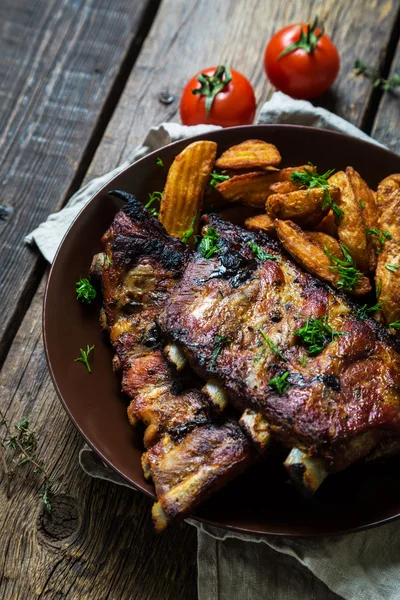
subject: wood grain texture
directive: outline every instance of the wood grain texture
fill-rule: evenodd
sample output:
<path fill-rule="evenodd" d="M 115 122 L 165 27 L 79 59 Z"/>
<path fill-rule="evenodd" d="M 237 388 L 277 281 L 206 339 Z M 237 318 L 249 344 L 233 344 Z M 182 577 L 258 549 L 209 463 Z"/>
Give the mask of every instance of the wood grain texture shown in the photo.
<path fill-rule="evenodd" d="M 248 77 L 254 87 L 259 109 L 274 91 L 265 76 L 262 59 L 265 45 L 273 33 L 288 23 L 311 19 L 316 13 L 320 16 L 341 54 L 342 63 L 340 75 L 332 90 L 318 102 L 357 125 L 361 125 L 371 97 L 370 82 L 355 77 L 352 68 L 355 59 L 360 58 L 373 65 L 378 65 L 379 57 L 385 52 L 399 4 L 399 0 L 312 0 L 296 0 L 284 3 L 279 0 L 270 0 L 267 4 L 262 0 L 237 0 L 233 3 L 222 0 L 202 0 L 196 3 L 183 0 L 164 0 L 162 4 L 117 108 L 107 129 L 87 175 L 88 179 L 106 172 L 130 156 L 131 151 L 142 139 L 150 124 L 157 124 L 163 121 L 179 121 L 179 100 L 183 88 L 189 78 L 203 68 L 225 61 Z M 161 104 L 157 98 L 162 90 L 167 90 L 176 97 L 174 102 L 167 106 Z"/>
<path fill-rule="evenodd" d="M 17 334 L 2 371 L 0 393 L 0 406 L 11 424 L 26 416 L 38 437 L 38 457 L 59 484 L 59 491 L 53 500 L 53 512 L 50 518 L 43 516 L 42 505 L 37 493 L 41 478 L 32 473 L 32 467 L 27 465 L 15 474 L 11 488 L 11 500 L 6 499 L 3 471 L 0 482 L 0 596 L 1 600 L 30 600 L 34 598 L 81 600 L 192 600 L 196 598 L 196 531 L 185 523 L 158 536 L 154 532 L 150 512 L 152 502 L 137 492 L 108 483 L 90 479 L 78 466 L 78 453 L 83 441 L 73 427 L 56 396 L 48 374 L 41 336 L 41 316 L 44 281 L 38 292 Z"/>
<path fill-rule="evenodd" d="M 394 92 L 388 92 L 383 94 L 377 112 L 372 132 L 372 135 L 382 143 L 386 145 L 395 152 L 400 153 L 400 87 Z M 400 75 L 400 42 L 398 43 L 390 74 L 396 73 Z"/>
<path fill-rule="evenodd" d="M 23 238 L 51 212 L 61 205 L 79 176 L 79 169 L 85 160 L 92 139 L 106 114 L 107 103 L 132 51 L 147 7 L 159 4 L 153 0 L 68 0 L 3 0 L 0 4 L 0 78 L 1 84 L 0 121 L 0 159 L 1 205 L 6 207 L 6 218 L 0 221 L 0 243 L 2 250 L 2 264 L 0 270 L 0 284 L 3 302 L 0 326 L 0 359 L 4 354 L 20 320 L 19 315 L 38 283 L 38 273 L 43 273 L 43 264 L 38 263 L 37 254 L 24 244 Z"/>

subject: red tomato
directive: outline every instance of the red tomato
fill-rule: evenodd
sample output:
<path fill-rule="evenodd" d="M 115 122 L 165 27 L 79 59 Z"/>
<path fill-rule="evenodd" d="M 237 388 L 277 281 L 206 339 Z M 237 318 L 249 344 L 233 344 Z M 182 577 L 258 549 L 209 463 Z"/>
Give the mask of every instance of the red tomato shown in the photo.
<path fill-rule="evenodd" d="M 267 75 L 273 85 L 279 90 L 295 98 L 307 99 L 317 97 L 328 89 L 336 79 L 340 66 L 340 58 L 336 47 L 325 33 L 322 27 L 318 27 L 317 18 L 312 25 L 304 23 L 290 25 L 277 32 L 266 46 L 264 57 L 264 64 Z"/>
<path fill-rule="evenodd" d="M 204 123 L 218 125 L 224 127 L 251 124 L 255 116 L 256 106 L 254 91 L 248 80 L 238 71 L 221 66 L 205 69 L 193 77 L 186 86 L 183 92 L 180 105 L 181 120 L 184 125 L 195 125 Z"/>

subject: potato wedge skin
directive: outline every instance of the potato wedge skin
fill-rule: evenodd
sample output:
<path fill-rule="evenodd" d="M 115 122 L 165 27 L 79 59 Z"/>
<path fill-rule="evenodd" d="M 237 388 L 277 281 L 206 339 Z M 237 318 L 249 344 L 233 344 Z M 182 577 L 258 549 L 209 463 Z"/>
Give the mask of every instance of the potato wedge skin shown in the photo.
<path fill-rule="evenodd" d="M 277 181 L 279 177 L 279 171 L 275 172 L 255 172 L 233 176 L 228 180 L 217 184 L 216 189 L 224 199 L 230 202 L 240 202 L 249 206 L 263 208 L 266 200 L 271 193 L 270 189 L 270 185 Z"/>
<path fill-rule="evenodd" d="M 361 210 L 361 215 L 365 230 L 377 229 L 379 226 L 379 215 L 374 194 L 367 184 L 361 177 L 358 172 L 351 167 L 346 167 L 346 174 L 349 179 L 353 192 Z M 369 235 L 367 235 L 367 243 L 369 258 L 369 271 L 374 273 L 377 263 L 377 255 L 375 251 L 374 242 L 373 238 Z"/>
<path fill-rule="evenodd" d="M 330 260 L 321 247 L 316 243 L 297 225 L 291 221 L 287 221 L 275 220 L 275 227 L 277 234 L 284 247 L 291 255 L 305 270 L 336 287 L 340 278 L 339 274 L 330 268 L 331 264 Z M 362 295 L 367 293 L 372 289 L 369 281 L 366 277 L 362 277 L 358 283 L 354 291 L 348 291 L 349 294 L 356 295 Z"/>
<path fill-rule="evenodd" d="M 245 227 L 250 231 L 256 232 L 259 231 L 264 231 L 273 237 L 276 237 L 275 226 L 275 221 L 269 215 L 265 214 L 260 214 L 246 219 L 245 223 Z"/>
<path fill-rule="evenodd" d="M 332 210 L 330 210 L 317 226 L 314 227 L 315 231 L 326 233 L 332 237 L 337 238 L 337 222 L 334 214 Z"/>
<path fill-rule="evenodd" d="M 159 219 L 170 235 L 181 239 L 186 231 L 193 229 L 197 233 L 199 220 L 202 207 L 204 192 L 214 165 L 217 149 L 217 143 L 208 141 L 198 141 L 189 145 L 176 157 L 169 170 L 159 213 Z"/>
<path fill-rule="evenodd" d="M 379 215 L 379 226 L 382 231 L 388 231 L 391 235 L 393 239 L 400 239 L 400 174 L 393 174 L 380 182 L 378 186 L 376 199 Z"/>
<path fill-rule="evenodd" d="M 323 249 L 327 248 L 330 253 L 334 256 L 340 259 L 344 259 L 344 256 L 339 243 L 335 238 L 323 232 L 313 231 L 306 231 L 305 233 L 310 237 L 313 242 Z"/>
<path fill-rule="evenodd" d="M 329 183 L 340 188 L 340 194 L 337 203 L 343 214 L 338 224 L 338 235 L 340 242 L 346 246 L 358 269 L 365 273 L 369 271 L 369 260 L 370 260 L 367 236 L 361 213 L 361 208 L 358 200 L 355 195 L 348 176 L 344 171 L 338 171 L 328 179 Z"/>
<path fill-rule="evenodd" d="M 385 244 L 380 255 L 379 254 L 375 278 L 377 288 L 379 285 L 381 289 L 379 297 L 379 301 L 385 302 L 381 308 L 381 313 L 384 317 L 387 326 L 396 321 L 400 321 L 400 241 L 396 240 L 388 240 Z M 397 271 L 387 270 L 386 265 L 390 265 L 399 266 Z"/>
<path fill-rule="evenodd" d="M 283 180 L 272 184 L 270 187 L 270 192 L 274 194 L 285 194 L 296 191 L 300 189 L 300 186 L 294 182 L 293 182 L 289 180 Z"/>
<path fill-rule="evenodd" d="M 223 169 L 239 169 L 275 167 L 281 163 L 281 156 L 278 150 L 274 145 L 261 140 L 252 140 L 247 140 L 237 145 L 233 146 L 223 153 L 216 161 L 216 167 Z"/>
<path fill-rule="evenodd" d="M 311 228 L 318 224 L 329 210 L 329 207 L 322 208 L 324 191 L 320 188 L 314 188 L 309 190 L 299 190 L 283 194 L 274 194 L 269 197 L 266 202 L 266 211 L 270 216 L 284 220 L 289 219 L 304 227 Z M 332 187 L 330 191 L 332 198 L 336 198 L 339 193 L 337 188 Z"/>

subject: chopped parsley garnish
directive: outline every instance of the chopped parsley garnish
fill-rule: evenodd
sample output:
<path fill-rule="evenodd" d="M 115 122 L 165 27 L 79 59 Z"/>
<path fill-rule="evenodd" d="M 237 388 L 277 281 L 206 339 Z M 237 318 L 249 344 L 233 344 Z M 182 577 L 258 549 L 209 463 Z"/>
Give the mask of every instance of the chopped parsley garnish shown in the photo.
<path fill-rule="evenodd" d="M 400 329 L 400 320 L 393 322 L 389 324 L 389 328 L 398 329 Z"/>
<path fill-rule="evenodd" d="M 328 181 L 329 177 L 334 173 L 335 169 L 328 170 L 322 175 L 318 174 L 317 169 L 311 162 L 309 162 L 310 168 L 305 167 L 303 171 L 293 171 L 290 176 L 290 180 L 301 185 L 300 186 L 309 190 L 314 188 L 318 188 L 322 189 L 323 193 L 322 209 L 329 208 L 333 211 L 337 219 L 340 220 L 344 213 L 332 199 L 329 189 L 330 185 Z"/>
<path fill-rule="evenodd" d="M 289 371 L 285 371 L 279 375 L 269 381 L 270 388 L 277 392 L 280 396 L 287 392 L 290 386 L 290 382 L 288 380 L 289 375 Z"/>
<path fill-rule="evenodd" d="M 378 299 L 381 293 L 381 291 L 382 283 L 380 279 L 376 284 L 376 298 Z"/>
<path fill-rule="evenodd" d="M 296 359 L 299 364 L 303 367 L 305 367 L 307 364 L 307 359 L 305 355 L 304 354 L 301 358 L 299 357 Z"/>
<path fill-rule="evenodd" d="M 339 289 L 348 290 L 353 291 L 362 277 L 362 273 L 356 268 L 354 262 L 345 245 L 339 244 L 344 255 L 344 260 L 338 258 L 332 255 L 325 246 L 324 250 L 325 253 L 331 261 L 332 265 L 329 267 L 341 276 L 340 277 L 336 284 Z"/>
<path fill-rule="evenodd" d="M 76 295 L 77 299 L 84 303 L 89 304 L 93 302 L 96 297 L 96 290 L 87 278 L 81 278 L 76 284 Z"/>
<path fill-rule="evenodd" d="M 373 236 L 375 241 L 374 247 L 376 254 L 380 254 L 384 245 L 386 241 L 387 240 L 391 240 L 392 238 L 391 234 L 387 231 L 383 232 L 378 229 L 367 229 L 366 232 L 368 235 Z"/>
<path fill-rule="evenodd" d="M 164 165 L 163 160 L 159 157 L 157 157 L 156 162 L 157 165 L 163 167 Z"/>
<path fill-rule="evenodd" d="M 214 170 L 210 175 L 210 186 L 211 188 L 215 188 L 217 184 L 230 179 L 230 176 L 221 174 Z"/>
<path fill-rule="evenodd" d="M 155 191 L 149 194 L 149 200 L 145 206 L 149 211 L 150 215 L 153 217 L 158 217 L 158 211 L 155 207 L 151 207 L 151 205 L 155 202 L 161 202 L 163 196 L 163 192 Z"/>
<path fill-rule="evenodd" d="M 183 243 L 187 244 L 192 237 L 196 238 L 198 236 L 194 236 L 194 225 L 196 218 L 195 216 L 192 221 L 191 226 L 187 231 L 183 232 L 179 232 L 182 236 L 182 238 L 181 239 Z"/>
<path fill-rule="evenodd" d="M 87 348 L 86 351 L 82 349 L 80 349 L 81 355 L 82 356 L 75 359 L 74 358 L 74 362 L 79 362 L 79 361 L 84 363 L 89 373 L 91 373 L 91 368 L 89 362 L 89 356 L 90 352 L 94 349 L 94 345 L 90 347 L 87 344 Z"/>
<path fill-rule="evenodd" d="M 106 255 L 105 259 L 108 266 L 109 266 L 113 263 L 112 262 L 111 258 L 107 255 Z"/>
<path fill-rule="evenodd" d="M 397 272 L 399 266 L 391 264 L 386 264 L 385 267 L 388 270 L 392 272 Z"/>
<path fill-rule="evenodd" d="M 255 243 L 250 241 L 248 244 L 249 245 L 251 250 L 258 259 L 262 261 L 268 260 L 272 260 L 276 261 L 279 259 L 273 255 L 269 254 L 264 251 L 262 247 Z"/>
<path fill-rule="evenodd" d="M 214 339 L 214 348 L 210 369 L 213 370 L 217 358 L 226 344 L 232 342 L 232 339 L 225 336 L 220 336 L 222 335 L 217 334 Z"/>
<path fill-rule="evenodd" d="M 258 330 L 263 337 L 265 342 L 260 344 L 263 345 L 261 352 L 260 353 L 260 354 L 252 359 L 254 361 L 259 361 L 264 355 L 268 346 L 271 350 L 277 354 L 282 360 L 286 361 L 286 359 L 280 351 L 279 349 L 268 336 L 263 329 L 259 328 L 261 329 Z"/>
<path fill-rule="evenodd" d="M 202 255 L 204 257 L 208 259 L 212 257 L 219 249 L 219 245 L 220 235 L 213 227 L 209 227 L 206 232 L 201 241 L 199 247 L 199 251 Z"/>
<path fill-rule="evenodd" d="M 313 317 L 308 318 L 303 327 L 295 331 L 294 334 L 301 338 L 302 342 L 307 346 L 307 353 L 310 355 L 315 355 L 321 352 L 328 343 L 334 340 L 335 337 L 343 335 L 345 333 L 336 331 L 328 324 L 326 314 L 321 320 Z"/>
<path fill-rule="evenodd" d="M 366 304 L 356 309 L 357 316 L 361 319 L 365 319 L 368 318 L 370 312 L 371 313 L 380 310 L 380 309 L 385 303 L 385 301 L 380 301 L 375 304 L 376 305 L 370 306 Z"/>
<path fill-rule="evenodd" d="M 365 208 L 365 204 L 364 202 L 360 197 L 359 199 L 359 203 L 361 208 Z"/>

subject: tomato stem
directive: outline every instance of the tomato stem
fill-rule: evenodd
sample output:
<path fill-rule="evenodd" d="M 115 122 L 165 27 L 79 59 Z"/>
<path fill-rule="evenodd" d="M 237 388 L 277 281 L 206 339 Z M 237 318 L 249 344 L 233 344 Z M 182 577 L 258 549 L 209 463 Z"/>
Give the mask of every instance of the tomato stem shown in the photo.
<path fill-rule="evenodd" d="M 206 97 L 205 103 L 206 111 L 206 117 L 208 118 L 214 100 L 217 94 L 221 92 L 232 80 L 232 76 L 229 67 L 226 65 L 219 65 L 216 69 L 213 75 L 207 75 L 201 72 L 196 79 L 201 83 L 201 87 L 199 88 L 192 89 L 192 94 L 196 95 L 198 94 Z"/>
<path fill-rule="evenodd" d="M 325 32 L 323 25 L 318 25 L 318 16 L 316 15 L 314 19 L 313 23 L 307 23 L 306 26 L 307 27 L 306 31 L 303 31 L 303 27 L 304 26 L 300 25 L 300 36 L 298 41 L 290 45 L 280 53 L 276 60 L 278 60 L 284 56 L 298 49 L 303 49 L 309 54 L 313 53 L 319 41 Z M 318 27 L 320 30 L 318 34 L 315 32 Z"/>

